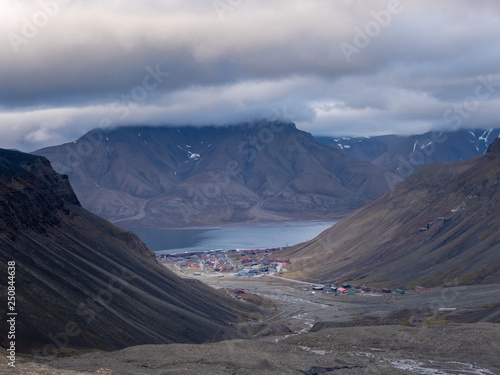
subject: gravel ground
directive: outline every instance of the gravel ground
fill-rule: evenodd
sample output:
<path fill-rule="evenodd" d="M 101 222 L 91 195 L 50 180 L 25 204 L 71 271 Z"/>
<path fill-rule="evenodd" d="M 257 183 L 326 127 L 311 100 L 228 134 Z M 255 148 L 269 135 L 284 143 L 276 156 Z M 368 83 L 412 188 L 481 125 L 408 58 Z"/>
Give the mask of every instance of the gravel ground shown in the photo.
<path fill-rule="evenodd" d="M 500 351 L 500 325 L 495 323 L 446 323 L 458 317 L 471 319 L 478 316 L 490 318 L 496 314 L 476 314 L 500 302 L 499 285 L 435 289 L 422 294 L 410 293 L 404 296 L 382 295 L 334 296 L 330 294 L 312 293 L 310 285 L 277 278 L 235 279 L 227 278 L 205 278 L 208 284 L 231 293 L 234 288 L 242 288 L 273 302 L 273 314 L 260 317 L 262 321 L 237 324 L 237 328 L 254 335 L 253 339 L 194 345 L 180 344 L 132 347 L 116 352 L 99 352 L 65 358 L 19 358 L 15 369 L 7 367 L 3 352 L 0 374 L 67 375 L 85 374 L 102 375 L 218 374 L 309 374 L 426 374 L 430 375 L 483 374 L 500 374 L 500 362 L 497 355 Z M 442 307 L 457 310 L 441 312 Z M 413 324 L 413 318 L 424 321 Z M 403 327 L 400 322 L 412 323 Z"/>
<path fill-rule="evenodd" d="M 48 360 L 44 365 L 26 362 L 18 364 L 14 370 L 8 369 L 2 364 L 1 373 L 12 374 L 40 374 L 70 375 L 78 374 L 113 375 L 218 374 L 353 374 L 499 374 L 500 362 L 497 355 L 500 351 L 500 325 L 492 323 L 476 323 L 472 324 L 447 324 L 416 327 L 386 326 L 351 327 L 326 329 L 319 332 L 297 335 L 281 340 L 271 342 L 258 339 L 248 340 L 234 340 L 217 343 L 198 345 L 181 344 L 137 346 L 110 353 L 100 352 L 73 357 Z"/>
<path fill-rule="evenodd" d="M 227 278 L 221 279 L 209 278 L 205 281 L 213 287 L 221 289 L 241 288 L 248 292 L 257 294 L 280 304 L 275 318 L 271 318 L 271 322 L 284 324 L 294 332 L 312 328 L 319 329 L 330 327 L 379 324 L 399 324 L 409 319 L 417 319 L 436 316 L 444 320 L 464 322 L 475 322 L 483 320 L 494 322 L 500 322 L 500 313 L 492 313 L 488 320 L 488 316 L 486 307 L 494 304 L 500 305 L 500 285 L 496 284 L 489 285 L 454 287 L 438 289 L 431 289 L 423 293 L 409 291 L 404 297 L 393 294 L 361 294 L 354 296 L 336 296 L 332 294 L 324 294 L 320 291 L 313 294 L 309 283 L 294 282 L 285 279 L 266 276 L 261 278 L 249 279 L 237 279 Z M 449 311 L 442 311 L 442 309 L 457 309 Z"/>

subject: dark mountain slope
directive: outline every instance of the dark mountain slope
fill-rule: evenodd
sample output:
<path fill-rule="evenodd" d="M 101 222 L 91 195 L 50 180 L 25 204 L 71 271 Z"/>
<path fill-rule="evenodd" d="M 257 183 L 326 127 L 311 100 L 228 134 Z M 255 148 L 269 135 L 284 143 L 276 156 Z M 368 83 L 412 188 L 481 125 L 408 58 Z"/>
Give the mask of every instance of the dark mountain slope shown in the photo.
<path fill-rule="evenodd" d="M 39 350 L 52 355 L 57 349 L 72 348 L 96 348 L 108 350 L 122 348 L 132 345 L 177 342 L 202 342 L 234 336 L 226 324 L 251 315 L 253 310 L 248 306 L 217 292 L 201 283 L 180 279 L 155 261 L 155 257 L 136 236 L 111 224 L 81 208 L 66 178 L 54 172 L 45 158 L 12 151 L 0 150 L 0 271 L 2 275 L 2 285 L 6 285 L 7 262 L 14 261 L 16 265 L 16 345 L 18 351 Z M 5 317 L 7 290 L 2 287 L 0 293 L 0 314 Z M 2 346 L 7 346 L 6 323 L 4 318 L 0 332 Z"/>
<path fill-rule="evenodd" d="M 223 127 L 182 127 L 177 129 L 168 127 L 125 127 L 106 132 L 97 129 L 73 143 L 44 149 L 35 152 L 49 158 L 58 172 L 67 173 L 78 197 L 85 208 L 124 227 L 169 227 L 206 225 L 230 222 L 300 220 L 316 218 L 328 218 L 344 216 L 388 190 L 384 169 L 355 159 L 315 141 L 311 135 L 296 129 L 291 123 L 263 122 L 251 124 Z"/>
<path fill-rule="evenodd" d="M 429 165 L 421 168 L 397 187 L 338 223 L 308 243 L 296 246 L 287 253 L 294 258 L 293 274 L 310 280 L 325 281 L 351 280 L 361 282 L 376 282 L 395 287 L 419 285 L 437 286 L 449 283 L 458 285 L 500 282 L 500 234 L 498 230 L 500 226 L 500 138 L 489 147 L 485 155 L 461 162 Z"/>

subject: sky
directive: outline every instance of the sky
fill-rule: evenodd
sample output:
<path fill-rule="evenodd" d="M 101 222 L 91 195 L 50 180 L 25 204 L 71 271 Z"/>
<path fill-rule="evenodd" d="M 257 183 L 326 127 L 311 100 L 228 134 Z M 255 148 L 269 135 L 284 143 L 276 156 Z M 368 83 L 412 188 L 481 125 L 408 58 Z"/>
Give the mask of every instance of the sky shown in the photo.
<path fill-rule="evenodd" d="M 437 129 L 480 128 L 500 127 L 500 2 L 496 0 L 363 0 L 147 0 L 1 0 L 0 5 L 0 147 L 29 151 L 74 140 L 94 128 L 127 125 L 225 125 L 261 119 L 284 119 L 294 121 L 298 128 L 319 135 L 346 136 L 370 136 L 386 134 L 418 134 Z"/>

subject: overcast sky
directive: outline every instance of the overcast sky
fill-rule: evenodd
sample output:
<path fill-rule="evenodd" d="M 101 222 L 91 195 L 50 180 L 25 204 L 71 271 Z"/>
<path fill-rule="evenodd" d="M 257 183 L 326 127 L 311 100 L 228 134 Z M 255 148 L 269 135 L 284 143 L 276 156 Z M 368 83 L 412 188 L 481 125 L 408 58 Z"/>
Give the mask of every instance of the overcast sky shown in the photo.
<path fill-rule="evenodd" d="M 343 135 L 418 134 L 437 128 L 500 127 L 500 2 L 496 0 L 400 0 L 381 1 L 375 0 L 177 0 L 0 0 L 0 147 L 31 151 L 44 146 L 70 141 L 99 126 L 141 124 L 199 125 L 235 123 L 255 119 L 284 117 L 295 122 L 299 128 L 320 135 Z"/>

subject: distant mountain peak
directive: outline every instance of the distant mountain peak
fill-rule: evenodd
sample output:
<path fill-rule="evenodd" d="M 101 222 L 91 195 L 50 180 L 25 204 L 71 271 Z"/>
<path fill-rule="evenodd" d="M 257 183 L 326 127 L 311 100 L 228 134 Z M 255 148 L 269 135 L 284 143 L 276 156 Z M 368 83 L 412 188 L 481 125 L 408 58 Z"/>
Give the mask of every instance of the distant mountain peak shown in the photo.
<path fill-rule="evenodd" d="M 96 130 L 72 143 L 40 150 L 34 153 L 47 157 L 58 171 L 67 173 L 83 207 L 126 228 L 149 228 L 211 225 L 223 223 L 338 218 L 349 213 L 385 192 L 389 188 L 384 175 L 386 169 L 351 157 L 315 141 L 311 134 L 298 129 L 293 122 L 282 120 L 271 121 L 261 120 L 226 126 L 144 127 L 121 127 L 103 135 Z"/>
<path fill-rule="evenodd" d="M 365 161 L 390 169 L 402 178 L 406 178 L 423 165 L 438 163 L 466 160 L 486 153 L 489 145 L 500 136 L 500 127 L 491 129 L 465 129 L 428 132 L 423 134 L 406 136 L 396 135 L 385 135 L 368 138 L 360 137 L 345 138 L 335 137 L 315 137 L 318 141 L 340 150 L 346 154 Z"/>

